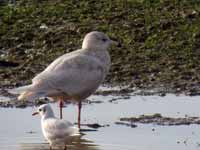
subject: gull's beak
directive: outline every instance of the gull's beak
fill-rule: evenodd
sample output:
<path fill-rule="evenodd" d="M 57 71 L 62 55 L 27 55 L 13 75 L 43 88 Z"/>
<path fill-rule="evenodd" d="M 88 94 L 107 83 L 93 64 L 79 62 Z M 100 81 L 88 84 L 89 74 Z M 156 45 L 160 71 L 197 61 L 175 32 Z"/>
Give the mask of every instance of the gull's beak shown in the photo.
<path fill-rule="evenodd" d="M 113 40 L 109 40 L 111 41 L 111 44 L 116 45 L 119 43 Z"/>
<path fill-rule="evenodd" d="M 40 112 L 36 112 L 32 113 L 32 116 L 38 115 L 39 113 Z"/>
<path fill-rule="evenodd" d="M 116 45 L 118 47 L 122 47 L 121 43 L 117 42 L 118 41 L 111 40 L 111 44 L 114 45 Z"/>

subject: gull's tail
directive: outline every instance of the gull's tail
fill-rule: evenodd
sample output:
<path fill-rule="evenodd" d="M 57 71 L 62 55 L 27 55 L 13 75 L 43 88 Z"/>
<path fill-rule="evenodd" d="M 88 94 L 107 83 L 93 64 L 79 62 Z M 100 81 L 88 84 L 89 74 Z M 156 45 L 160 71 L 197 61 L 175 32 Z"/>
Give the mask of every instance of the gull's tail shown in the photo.
<path fill-rule="evenodd" d="M 25 100 L 32 101 L 44 95 L 45 94 L 41 92 L 37 92 L 37 91 L 33 89 L 35 88 L 34 85 L 31 84 L 31 85 L 24 86 L 8 90 L 9 93 L 14 94 L 19 94 L 18 99 L 19 100 Z"/>
<path fill-rule="evenodd" d="M 33 85 L 31 84 L 29 85 L 20 87 L 12 89 L 9 89 L 8 92 L 12 94 L 20 94 L 24 92 L 32 89 L 33 87 Z"/>

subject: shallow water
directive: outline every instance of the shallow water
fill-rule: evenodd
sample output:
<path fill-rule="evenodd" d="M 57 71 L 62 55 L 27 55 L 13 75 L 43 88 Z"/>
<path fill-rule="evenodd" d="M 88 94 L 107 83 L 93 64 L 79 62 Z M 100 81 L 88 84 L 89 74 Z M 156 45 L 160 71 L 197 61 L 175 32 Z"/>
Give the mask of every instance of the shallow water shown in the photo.
<path fill-rule="evenodd" d="M 200 126 L 196 125 L 168 126 L 161 126 L 150 124 L 137 124 L 138 128 L 133 128 L 114 124 L 121 117 L 138 116 L 142 114 L 149 114 L 160 113 L 164 116 L 177 117 L 182 117 L 186 115 L 193 116 L 200 116 L 200 97 L 190 97 L 182 96 L 168 95 L 164 97 L 154 96 L 133 96 L 129 99 L 124 99 L 118 100 L 112 103 L 107 100 L 112 100 L 113 96 L 92 96 L 90 100 L 103 100 L 103 103 L 95 104 L 87 104 L 83 106 L 82 115 L 82 123 L 91 123 L 108 124 L 111 126 L 100 128 L 95 132 L 86 132 L 85 135 L 78 139 L 68 146 L 68 149 L 73 150 L 152 150 L 166 150 L 170 149 L 183 150 L 196 150 L 200 149 Z M 40 117 L 38 116 L 32 117 L 31 115 L 34 109 L 29 107 L 24 109 L 6 108 L 0 108 L 0 116 L 1 120 L 0 131 L 0 150 L 45 150 L 49 149 L 49 146 L 44 139 L 40 127 Z M 68 105 L 64 110 L 64 118 L 72 122 L 76 122 L 77 110 L 77 105 Z M 57 104 L 52 104 L 54 111 L 58 117 L 58 111 Z M 83 126 L 82 128 L 88 128 Z"/>

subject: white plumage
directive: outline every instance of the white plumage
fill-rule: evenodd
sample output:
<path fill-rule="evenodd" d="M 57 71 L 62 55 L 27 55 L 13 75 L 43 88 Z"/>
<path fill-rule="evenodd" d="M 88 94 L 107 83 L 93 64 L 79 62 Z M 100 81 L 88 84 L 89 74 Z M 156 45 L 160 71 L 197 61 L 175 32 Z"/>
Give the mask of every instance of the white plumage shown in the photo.
<path fill-rule="evenodd" d="M 65 54 L 59 57 L 55 60 L 42 72 L 32 79 L 32 85 L 25 86 L 10 90 L 9 92 L 21 95 L 17 98 L 20 100 L 27 100 L 32 101 L 40 97 L 50 97 L 55 100 L 66 101 L 66 100 L 75 101 L 79 103 L 79 117 L 80 115 L 81 101 L 85 99 L 93 93 L 97 89 L 104 79 L 110 67 L 111 62 L 109 54 L 107 50 L 111 44 L 116 42 L 112 41 L 108 36 L 101 32 L 94 31 L 87 34 L 83 40 L 82 49 L 77 50 L 70 53 Z M 80 127 L 80 116 L 78 121 Z"/>
<path fill-rule="evenodd" d="M 46 139 L 49 143 L 51 147 L 54 146 L 65 146 L 73 136 L 80 136 L 79 129 L 76 127 L 71 123 L 69 121 L 61 120 L 55 117 L 53 111 L 50 106 L 51 105 L 45 104 L 43 105 L 41 105 L 33 115 L 40 114 L 41 116 L 41 125 L 43 134 Z"/>

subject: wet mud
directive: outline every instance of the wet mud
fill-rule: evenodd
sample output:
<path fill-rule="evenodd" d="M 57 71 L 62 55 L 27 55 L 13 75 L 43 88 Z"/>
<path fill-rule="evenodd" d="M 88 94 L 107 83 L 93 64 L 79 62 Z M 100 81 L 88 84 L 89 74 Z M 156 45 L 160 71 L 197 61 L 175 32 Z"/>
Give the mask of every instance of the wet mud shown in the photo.
<path fill-rule="evenodd" d="M 96 129 L 104 127 L 109 127 L 111 125 L 108 124 L 102 125 L 98 123 L 95 123 L 91 124 L 81 124 L 81 126 L 85 126 L 91 128 Z"/>
<path fill-rule="evenodd" d="M 152 124 L 166 126 L 170 126 L 187 125 L 196 124 L 200 124 L 200 117 L 195 117 L 187 116 L 180 118 L 179 116 L 178 118 L 168 117 L 162 116 L 161 114 L 157 113 L 158 114 L 148 115 L 142 115 L 138 117 L 132 117 L 128 118 L 124 117 L 125 118 L 120 118 L 120 122 L 116 122 L 116 124 L 122 125 L 131 126 L 134 124 L 138 123 L 145 124 Z"/>

